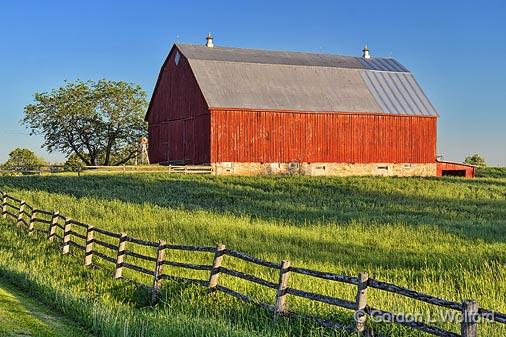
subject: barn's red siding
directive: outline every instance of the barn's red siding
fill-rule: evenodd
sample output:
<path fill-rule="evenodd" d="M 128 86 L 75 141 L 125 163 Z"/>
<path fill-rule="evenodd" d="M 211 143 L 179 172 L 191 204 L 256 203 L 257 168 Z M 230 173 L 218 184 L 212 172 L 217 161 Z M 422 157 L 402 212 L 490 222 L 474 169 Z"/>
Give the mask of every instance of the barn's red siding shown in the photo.
<path fill-rule="evenodd" d="M 211 109 L 211 162 L 326 162 L 361 163 L 434 163 L 436 158 L 436 117 L 428 117 L 380 115 L 333 113 L 275 112 L 269 111 L 225 110 Z"/>
<path fill-rule="evenodd" d="M 173 49 L 162 68 L 151 103 L 147 120 L 149 124 L 149 154 L 151 163 L 174 162 L 190 164 L 210 163 L 210 117 L 207 104 L 196 81 L 186 58 L 182 54 L 177 66 L 174 61 L 177 49 Z"/>

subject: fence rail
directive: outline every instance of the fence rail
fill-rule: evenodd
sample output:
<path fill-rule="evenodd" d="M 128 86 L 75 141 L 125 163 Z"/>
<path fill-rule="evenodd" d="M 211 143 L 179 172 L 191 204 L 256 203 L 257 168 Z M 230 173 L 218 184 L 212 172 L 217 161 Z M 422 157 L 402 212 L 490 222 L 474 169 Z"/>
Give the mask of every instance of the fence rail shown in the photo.
<path fill-rule="evenodd" d="M 109 166 L 94 166 L 68 167 L 64 165 L 42 165 L 35 167 L 25 168 L 27 167 L 18 167 L 10 169 L 0 169 L 0 175 L 10 175 L 14 174 L 35 175 L 50 174 L 66 172 L 74 172 L 79 175 L 87 172 L 104 173 L 102 172 L 119 173 L 124 172 L 147 173 L 151 172 L 152 173 L 160 172 L 172 174 L 212 174 L 214 171 L 213 167 L 208 165 L 172 165 L 163 163 L 163 165 L 131 165 Z"/>
<path fill-rule="evenodd" d="M 212 166 L 198 165 L 156 165 L 146 166 L 142 165 L 138 166 L 126 165 L 121 166 L 86 166 L 81 168 L 81 172 L 87 171 L 104 172 L 137 172 L 135 173 L 143 172 L 158 172 L 186 174 L 211 174 L 214 172 Z"/>
<path fill-rule="evenodd" d="M 289 261 L 271 262 L 234 250 L 225 248 L 221 243 L 215 247 L 203 246 L 168 244 L 164 241 L 154 242 L 130 237 L 123 233 L 116 233 L 66 217 L 58 212 L 43 210 L 33 207 L 26 202 L 1 191 L 2 198 L 2 216 L 5 220 L 8 216 L 15 220 L 17 226 L 28 228 L 29 235 L 34 231 L 44 233 L 49 240 L 56 238 L 61 241 L 63 254 L 68 254 L 71 247 L 85 252 L 85 265 L 92 265 L 94 256 L 115 265 L 114 278 L 123 278 L 123 268 L 152 277 L 152 302 L 158 301 L 161 280 L 175 280 L 193 283 L 208 287 L 210 291 L 219 291 L 235 297 L 243 301 L 254 303 L 275 313 L 282 316 L 308 318 L 323 326 L 361 332 L 366 330 L 367 317 L 380 317 L 385 321 L 402 325 L 437 336 L 448 337 L 476 337 L 479 319 L 484 318 L 497 323 L 506 324 L 506 314 L 478 307 L 476 301 L 454 302 L 371 278 L 365 273 L 360 273 L 355 277 L 291 266 Z M 371 307 L 367 301 L 367 293 L 368 287 L 400 295 L 433 305 L 462 312 L 461 335 L 422 322 L 405 320 L 404 316 Z M 354 312 L 355 325 L 351 327 L 319 317 L 308 316 L 286 310 L 289 295 L 299 297 L 347 309 Z M 356 302 L 293 288 L 289 282 L 291 272 L 335 282 L 350 284 L 357 287 Z M 218 282 L 220 274 L 231 276 L 262 286 L 276 290 L 275 304 L 256 302 L 246 295 L 224 286 Z M 224 256 L 230 256 L 250 263 L 279 271 L 279 281 L 275 283 L 247 273 L 227 268 L 222 265 Z M 165 250 L 173 250 L 197 252 L 215 253 L 211 264 L 197 264 L 172 261 L 165 258 Z M 168 266 L 209 272 L 209 280 L 188 278 L 164 273 L 164 266 Z M 127 247 L 128 243 L 156 249 L 156 254 L 151 256 L 135 252 Z M 125 260 L 127 256 L 154 264 L 152 270 Z M 113 256 L 97 251 L 95 244 L 113 251 Z M 94 234 L 99 234 L 117 242 L 116 244 L 97 239 Z M 33 227 L 37 223 L 48 225 L 46 230 Z M 85 235 L 75 231 L 72 226 L 87 230 Z M 57 227 L 60 231 L 61 235 L 56 232 Z M 82 242 L 75 242 L 76 237 Z"/>

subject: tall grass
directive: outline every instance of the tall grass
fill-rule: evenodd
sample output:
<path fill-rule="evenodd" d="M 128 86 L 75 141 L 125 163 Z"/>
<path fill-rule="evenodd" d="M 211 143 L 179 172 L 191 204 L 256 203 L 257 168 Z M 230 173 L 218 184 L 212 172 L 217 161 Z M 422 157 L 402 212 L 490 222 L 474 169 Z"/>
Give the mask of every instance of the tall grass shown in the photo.
<path fill-rule="evenodd" d="M 506 167 L 485 167 L 483 168 L 477 168 L 476 175 L 477 177 L 494 178 L 506 178 Z"/>
<path fill-rule="evenodd" d="M 470 298 L 477 299 L 481 307 L 506 311 L 506 179 L 407 178 L 225 177 L 167 176 L 162 173 L 115 176 L 55 177 L 9 177 L 0 179 L 0 189 L 14 193 L 35 206 L 46 209 L 57 209 L 68 216 L 108 229 L 127 232 L 131 236 L 153 240 L 162 239 L 175 243 L 211 245 L 220 242 L 230 247 L 274 262 L 289 258 L 294 265 L 350 275 L 366 270 L 375 278 L 455 301 Z M 84 298 L 98 279 L 101 296 L 88 298 L 89 302 L 107 311 L 122 312 L 115 325 L 108 319 L 97 330 L 123 326 L 125 316 L 134 320 L 128 326 L 138 331 L 130 335 L 138 335 L 144 327 L 136 318 L 146 315 L 168 323 L 175 317 L 209 327 L 199 332 L 224 328 L 220 333 L 255 333 L 278 336 L 311 335 L 334 335 L 335 331 L 317 328 L 306 322 L 273 322 L 268 313 L 219 294 L 206 295 L 203 289 L 167 283 L 164 288 L 164 301 L 156 308 L 136 308 L 149 297 L 138 295 L 134 300 L 127 292 L 115 295 L 109 283 L 117 285 L 106 274 L 93 276 L 93 280 L 84 280 L 89 276 L 78 275 L 73 281 L 78 288 L 87 288 L 82 292 L 71 292 L 77 299 Z M 370 290 L 370 302 L 374 307 L 399 312 L 437 312 L 431 306 L 380 291 Z M 354 287 L 292 274 L 291 286 L 302 289 L 353 300 Z M 290 310 L 350 321 L 350 313 L 326 305 L 289 297 Z M 223 275 L 220 280 L 227 286 L 245 293 L 258 300 L 273 302 L 275 293 Z M 260 267 L 252 267 L 227 256 L 223 265 L 276 281 L 276 272 Z M 209 264 L 213 257 L 205 254 L 172 254 L 173 260 Z M 374 326 L 390 336 L 420 336 L 417 332 L 400 327 Z M 490 336 L 505 336 L 506 329 L 495 324 L 483 324 L 481 333 Z M 208 278 L 205 272 L 187 272 L 168 267 L 166 272 L 191 277 Z M 46 288 L 54 289 L 68 274 L 53 275 Z M 39 262 L 41 266 L 55 266 L 53 260 L 70 259 L 56 255 Z M 458 332 L 458 323 L 438 323 L 442 327 Z M 38 260 L 42 257 L 19 256 L 16 261 Z M 42 277 L 41 267 L 31 270 L 33 278 Z M 1 257 L 0 265 L 7 264 L 10 259 Z M 84 269 L 83 273 L 103 273 Z M 105 297 L 113 300 L 104 302 L 97 300 Z M 184 334 L 190 330 L 174 328 Z M 137 278 L 132 273 L 126 273 L 127 277 Z M 12 251 L 13 247 L 4 247 L 4 251 Z M 138 278 L 142 283 L 150 280 Z"/>
<path fill-rule="evenodd" d="M 206 290 L 195 286 L 177 283 L 166 284 L 162 293 L 162 304 L 154 307 L 149 306 L 149 290 L 134 283 L 113 279 L 105 269 L 84 267 L 79 259 L 73 254 L 62 256 L 58 246 L 40 237 L 27 237 L 26 232 L 15 227 L 11 224 L 0 223 L 0 276 L 32 295 L 41 299 L 70 318 L 80 323 L 99 336 L 242 336 L 276 336 L 281 335 L 306 336 L 322 336 L 320 329 L 300 321 L 290 322 L 283 320 L 273 322 L 269 314 L 251 305 L 245 304 L 220 294 L 207 295 Z"/>

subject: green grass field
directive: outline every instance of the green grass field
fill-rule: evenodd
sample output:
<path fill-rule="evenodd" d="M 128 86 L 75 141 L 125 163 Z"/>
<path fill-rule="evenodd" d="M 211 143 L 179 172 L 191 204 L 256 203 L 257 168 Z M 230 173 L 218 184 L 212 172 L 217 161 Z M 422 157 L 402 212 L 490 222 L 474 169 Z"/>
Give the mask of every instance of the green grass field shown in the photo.
<path fill-rule="evenodd" d="M 375 278 L 451 300 L 476 299 L 482 307 L 506 312 L 506 177 L 493 171 L 495 177 L 470 180 L 454 178 L 388 178 L 248 177 L 183 176 L 159 174 L 141 174 L 86 176 L 0 177 L 0 189 L 21 197 L 34 206 L 48 210 L 56 209 L 73 218 L 115 231 L 123 231 L 134 237 L 154 240 L 163 239 L 173 243 L 211 245 L 222 242 L 230 248 L 272 261 L 289 258 L 293 265 L 354 276 L 360 271 L 367 271 Z M 318 327 L 308 322 L 282 319 L 274 322 L 269 313 L 221 294 L 209 295 L 200 287 L 171 283 L 165 283 L 162 302 L 154 308 L 148 306 L 148 295 L 132 284 L 114 281 L 106 271 L 85 269 L 81 264 L 82 255 L 61 257 L 55 245 L 43 239 L 27 238 L 23 232 L 9 232 L 13 225 L 2 224 L 0 253 L 0 275 L 21 281 L 25 288 L 39 293 L 39 297 L 96 332 L 106 336 L 157 336 L 166 335 L 223 336 L 335 336 L 343 333 Z M 370 305 L 384 310 L 437 314 L 434 307 L 380 291 L 369 290 Z M 291 285 L 297 288 L 353 300 L 355 287 L 293 275 Z M 351 313 L 325 305 L 289 297 L 290 310 L 351 322 Z M 221 276 L 225 285 L 263 301 L 274 303 L 274 291 L 250 285 L 227 276 Z M 226 256 L 225 266 L 248 272 L 276 282 L 277 274 L 262 267 L 254 268 Z M 423 334 L 399 326 L 374 325 L 373 329 L 389 336 L 419 336 Z M 210 254 L 173 254 L 173 260 L 209 264 L 213 258 Z M 487 336 L 505 336 L 506 327 L 487 323 L 480 327 L 481 334 Z M 167 268 L 167 273 L 207 279 L 207 272 L 190 272 Z M 55 251 L 44 255 L 23 251 L 32 240 L 38 251 Z M 458 332 L 457 323 L 435 323 L 441 327 Z M 150 282 L 127 272 L 126 276 L 144 282 Z"/>
<path fill-rule="evenodd" d="M 80 328 L 67 319 L 63 318 L 29 296 L 21 292 L 10 284 L 0 280 L 0 336 L 5 337 L 25 336 L 36 337 L 84 337 L 91 336 Z"/>

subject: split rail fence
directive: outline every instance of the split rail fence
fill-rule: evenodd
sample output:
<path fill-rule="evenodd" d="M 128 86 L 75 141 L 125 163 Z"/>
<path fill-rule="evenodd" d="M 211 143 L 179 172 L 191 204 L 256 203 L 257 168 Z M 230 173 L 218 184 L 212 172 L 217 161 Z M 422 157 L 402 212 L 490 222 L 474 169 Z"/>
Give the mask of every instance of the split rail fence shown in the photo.
<path fill-rule="evenodd" d="M 131 165 L 109 166 L 86 166 L 73 168 L 69 168 L 63 165 L 42 165 L 29 169 L 21 167 L 6 170 L 4 169 L 0 169 L 0 175 L 4 174 L 16 174 L 37 175 L 58 173 L 67 172 L 75 172 L 79 175 L 84 174 L 87 172 L 94 173 L 126 173 L 130 172 L 135 173 L 157 173 L 180 174 L 213 174 L 214 170 L 212 166 L 200 165 Z"/>
<path fill-rule="evenodd" d="M 162 280 L 179 280 L 198 284 L 209 288 L 210 291 L 219 291 L 233 296 L 241 300 L 259 305 L 272 311 L 277 315 L 309 318 L 326 327 L 366 332 L 366 324 L 368 317 L 379 318 L 383 321 L 399 324 L 437 336 L 448 337 L 476 337 L 480 319 L 485 318 L 490 321 L 506 324 L 506 314 L 480 308 L 475 300 L 467 300 L 460 303 L 439 298 L 369 277 L 367 273 L 360 273 L 356 277 L 324 272 L 292 266 L 289 261 L 269 262 L 226 247 L 220 243 L 216 247 L 169 244 L 161 240 L 157 242 L 143 240 L 131 237 L 124 233 L 116 233 L 68 218 L 57 211 L 49 211 L 35 208 L 24 201 L 2 192 L 2 218 L 11 217 L 16 221 L 16 225 L 25 227 L 30 235 L 35 232 L 41 232 L 50 240 L 58 239 L 62 244 L 62 254 L 68 254 L 71 247 L 84 251 L 84 264 L 88 266 L 93 264 L 94 259 L 98 258 L 114 264 L 114 278 L 122 278 L 124 268 L 147 275 L 152 279 L 151 295 L 153 303 L 158 300 Z M 436 306 L 461 312 L 461 334 L 456 333 L 418 321 L 407 320 L 404 316 L 381 310 L 370 306 L 367 300 L 368 287 L 400 295 Z M 310 317 L 287 311 L 288 295 L 295 296 L 347 309 L 354 312 L 355 326 L 346 326 L 340 323 L 316 317 Z M 346 283 L 356 286 L 356 301 L 351 301 L 293 288 L 289 281 L 291 273 L 301 274 L 335 282 Z M 276 290 L 274 304 L 260 303 L 243 294 L 221 285 L 219 281 L 220 274 L 230 275 L 256 284 Z M 249 263 L 278 270 L 280 279 L 276 283 L 245 273 L 224 267 L 222 263 L 225 255 L 231 256 Z M 167 259 L 165 253 L 169 250 L 215 253 L 211 264 L 194 264 L 171 261 Z M 210 272 L 207 280 L 178 277 L 164 273 L 164 266 L 170 266 Z M 156 252 L 153 256 L 137 253 L 130 249 L 132 245 L 136 245 L 153 248 Z M 127 262 L 129 256 L 152 263 L 154 268 L 150 269 Z M 113 244 L 97 239 L 97 234 L 109 237 L 118 243 Z M 108 249 L 113 252 L 112 256 L 97 251 L 97 245 Z M 47 229 L 36 228 L 34 224 L 44 224 Z M 84 230 L 85 234 L 78 233 L 76 226 Z"/>
<path fill-rule="evenodd" d="M 143 172 L 143 173 L 152 172 L 162 172 L 170 174 L 213 174 L 213 166 L 197 165 L 141 165 L 137 166 L 129 165 L 124 165 L 122 166 L 85 166 L 81 168 L 80 172 L 90 171 L 91 172 L 134 172 L 138 173 Z"/>

